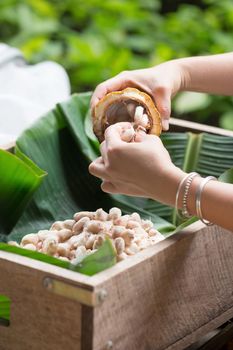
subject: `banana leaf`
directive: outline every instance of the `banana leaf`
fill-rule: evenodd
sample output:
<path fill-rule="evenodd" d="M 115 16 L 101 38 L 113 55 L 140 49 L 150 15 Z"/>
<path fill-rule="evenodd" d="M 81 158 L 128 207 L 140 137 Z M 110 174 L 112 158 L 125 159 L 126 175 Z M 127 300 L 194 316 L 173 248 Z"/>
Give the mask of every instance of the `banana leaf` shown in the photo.
<path fill-rule="evenodd" d="M 26 206 L 28 202 L 32 197 L 34 193 L 41 183 L 46 173 L 35 165 L 24 155 L 24 160 L 22 160 L 10 153 L 0 149 L 0 177 L 1 181 L 0 188 L 0 232 L 5 233 L 10 232 L 14 224 L 19 218 Z M 10 218 L 10 220 L 5 220 L 6 216 Z"/>
<path fill-rule="evenodd" d="M 7 326 L 9 326 L 10 318 L 10 306 L 11 302 L 9 298 L 3 295 L 0 295 L 0 325 Z"/>
<path fill-rule="evenodd" d="M 219 181 L 227 183 L 233 183 L 233 168 L 227 170 L 222 174 L 220 175 L 219 180 Z"/>

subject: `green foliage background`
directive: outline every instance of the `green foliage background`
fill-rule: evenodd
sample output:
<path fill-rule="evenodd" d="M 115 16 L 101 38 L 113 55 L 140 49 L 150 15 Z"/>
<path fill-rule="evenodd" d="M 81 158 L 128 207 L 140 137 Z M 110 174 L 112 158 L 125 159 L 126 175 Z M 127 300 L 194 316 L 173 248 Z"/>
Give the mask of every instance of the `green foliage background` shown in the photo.
<path fill-rule="evenodd" d="M 214 54 L 232 51 L 233 43 L 233 0 L 198 0 L 194 1 L 164 0 L 49 0 L 0 0 L 0 40 L 21 49 L 30 63 L 35 63 L 45 60 L 53 60 L 64 65 L 70 77 L 73 91 L 80 91 L 93 90 L 98 83 L 124 70 L 135 69 L 155 65 L 163 61 L 186 56 L 204 54 Z M 233 129 L 233 97 L 211 96 L 189 93 L 180 95 L 174 101 L 173 112 L 177 116 L 223 127 Z"/>

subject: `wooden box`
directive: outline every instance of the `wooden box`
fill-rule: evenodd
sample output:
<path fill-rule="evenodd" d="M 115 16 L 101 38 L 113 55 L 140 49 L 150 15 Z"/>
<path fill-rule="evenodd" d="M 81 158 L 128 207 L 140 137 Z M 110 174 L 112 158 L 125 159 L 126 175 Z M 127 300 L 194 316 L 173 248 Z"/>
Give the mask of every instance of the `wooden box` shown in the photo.
<path fill-rule="evenodd" d="M 126 261 L 121 262 L 109 269 L 92 277 L 86 276 L 24 257 L 5 252 L 0 252 L 0 294 L 8 297 L 12 300 L 10 325 L 7 327 L 0 324 L 0 350 L 119 350 L 179 350 L 184 349 L 205 334 L 224 323 L 233 316 L 233 233 L 216 226 L 206 227 L 200 222 L 196 222 L 181 232 L 143 251 Z M 172 130 L 204 131 L 233 136 L 233 133 L 219 129 L 172 119 Z"/>

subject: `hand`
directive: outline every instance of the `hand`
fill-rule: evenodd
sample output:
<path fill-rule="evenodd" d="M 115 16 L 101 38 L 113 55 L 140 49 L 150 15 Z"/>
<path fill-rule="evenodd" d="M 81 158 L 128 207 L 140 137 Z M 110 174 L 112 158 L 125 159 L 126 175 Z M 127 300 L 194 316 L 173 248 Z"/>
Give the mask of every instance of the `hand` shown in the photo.
<path fill-rule="evenodd" d="M 178 62 L 180 60 L 173 60 L 151 68 L 131 71 L 125 71 L 110 79 L 98 85 L 93 94 L 91 101 L 91 105 L 92 113 L 95 106 L 103 96 L 110 92 L 120 90 L 129 87 L 136 87 L 148 93 L 153 98 L 162 118 L 162 126 L 164 130 L 168 130 L 169 126 L 169 119 L 171 111 L 171 99 L 177 92 L 183 88 L 185 78 L 185 74 Z"/>
<path fill-rule="evenodd" d="M 101 157 L 92 162 L 89 167 L 90 173 L 102 179 L 102 190 L 111 193 L 120 193 L 133 196 L 141 196 L 155 199 L 167 204 L 174 205 L 176 191 L 179 183 L 185 174 L 173 164 L 167 151 L 158 137 L 143 133 L 138 133 L 134 142 L 128 143 L 121 140 L 122 128 L 131 128 L 130 123 L 117 123 L 107 128 L 105 132 L 105 141 L 100 145 Z"/>

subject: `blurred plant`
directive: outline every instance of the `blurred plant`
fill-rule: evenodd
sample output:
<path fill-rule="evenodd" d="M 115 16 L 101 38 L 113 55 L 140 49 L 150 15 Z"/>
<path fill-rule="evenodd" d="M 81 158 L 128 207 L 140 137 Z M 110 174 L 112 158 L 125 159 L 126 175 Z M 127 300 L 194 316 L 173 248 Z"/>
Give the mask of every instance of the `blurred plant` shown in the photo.
<path fill-rule="evenodd" d="M 93 0 L 0 0 L 0 23 L 1 27 L 0 40 L 21 49 L 30 63 L 36 63 L 42 60 L 53 60 L 63 65 L 67 70 L 71 80 L 73 91 L 79 91 L 92 90 L 100 82 L 126 69 L 134 69 L 151 66 L 170 59 L 192 55 L 211 54 L 232 51 L 233 21 L 233 4 L 231 0 L 205 0 L 193 1 L 175 0 L 170 10 L 166 0 L 166 4 L 161 0 L 113 0 L 109 1 Z M 173 109 L 175 115 L 196 120 L 226 127 L 233 130 L 233 111 L 233 99 L 227 97 L 205 96 L 189 94 L 185 97 L 180 94 L 174 102 Z"/>

